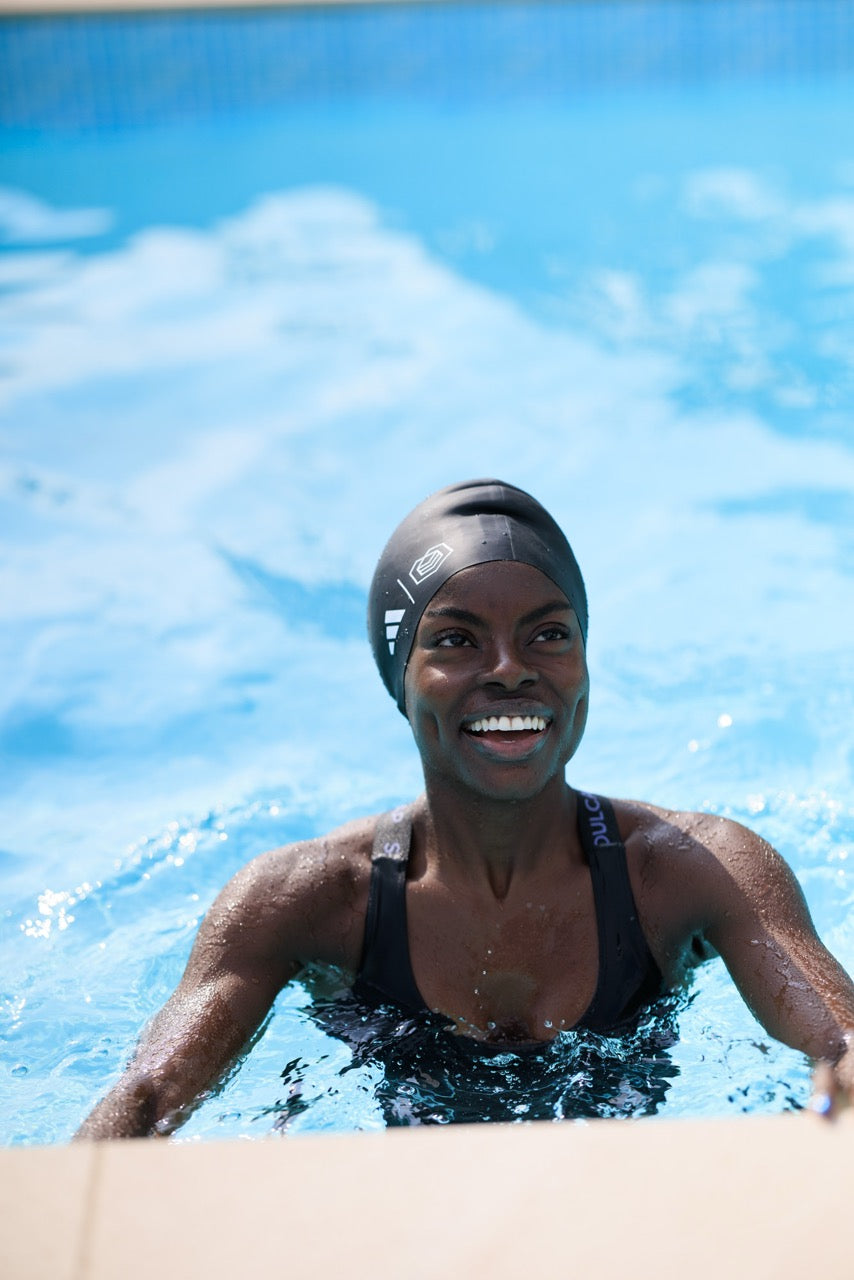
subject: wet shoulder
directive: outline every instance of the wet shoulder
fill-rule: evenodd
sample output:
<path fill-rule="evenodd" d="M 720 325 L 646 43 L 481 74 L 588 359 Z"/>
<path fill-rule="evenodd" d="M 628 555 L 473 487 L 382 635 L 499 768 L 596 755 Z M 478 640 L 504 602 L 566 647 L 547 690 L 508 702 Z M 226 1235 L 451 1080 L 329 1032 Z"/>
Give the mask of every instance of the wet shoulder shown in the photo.
<path fill-rule="evenodd" d="M 682 868 L 721 865 L 738 874 L 740 864 L 748 860 L 754 866 L 757 855 L 774 855 L 773 849 L 756 833 L 734 820 L 717 815 L 700 812 L 675 810 L 636 800 L 613 800 L 613 804 L 623 839 L 641 862 L 661 863 L 662 867 L 675 866 Z"/>
<path fill-rule="evenodd" d="M 734 896 L 759 891 L 763 882 L 788 873 L 782 858 L 756 833 L 731 819 L 700 812 L 674 810 L 639 801 L 619 800 L 612 802 L 626 847 L 631 879 L 639 907 L 684 929 L 700 928 Z"/>
<path fill-rule="evenodd" d="M 315 962 L 335 964 L 352 969 L 357 968 L 361 951 L 369 888 L 372 848 L 378 815 L 355 820 L 320 836 L 279 847 L 254 858 L 227 886 L 217 903 L 219 911 L 234 912 L 245 922 L 273 937 L 279 935 L 303 963 Z"/>

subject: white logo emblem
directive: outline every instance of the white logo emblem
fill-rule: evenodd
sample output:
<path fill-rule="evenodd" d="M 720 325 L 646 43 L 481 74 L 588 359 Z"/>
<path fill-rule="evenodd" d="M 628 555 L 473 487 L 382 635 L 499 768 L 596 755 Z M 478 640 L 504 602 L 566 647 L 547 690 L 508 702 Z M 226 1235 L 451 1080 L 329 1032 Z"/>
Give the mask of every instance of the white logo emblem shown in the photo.
<path fill-rule="evenodd" d="M 409 572 L 409 576 L 415 583 L 419 584 L 438 570 L 443 563 L 452 553 L 452 548 L 443 542 L 428 548 L 415 562 Z"/>
<path fill-rule="evenodd" d="M 386 634 L 389 648 L 389 653 L 393 656 L 395 649 L 395 642 L 399 631 L 400 623 L 405 613 L 405 609 L 386 610 L 384 617 Z"/>

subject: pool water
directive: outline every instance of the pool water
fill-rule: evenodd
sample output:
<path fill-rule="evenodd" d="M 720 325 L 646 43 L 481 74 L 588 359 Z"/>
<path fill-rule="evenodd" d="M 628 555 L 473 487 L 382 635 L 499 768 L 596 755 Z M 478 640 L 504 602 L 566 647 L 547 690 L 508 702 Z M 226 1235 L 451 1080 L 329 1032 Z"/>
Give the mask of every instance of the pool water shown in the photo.
<path fill-rule="evenodd" d="M 593 697 L 588 732 L 567 776 L 579 787 L 731 815 L 761 831 L 794 865 L 823 938 L 854 969 L 852 603 L 854 564 L 854 13 L 826 2 L 462 5 L 0 22 L 3 142 L 0 206 L 0 528 L 2 989 L 0 1141 L 63 1142 L 123 1065 L 139 1030 L 179 979 L 198 922 L 222 882 L 255 853 L 410 798 L 421 788 L 417 755 L 372 666 L 363 622 L 366 585 L 388 532 L 417 499 L 450 480 L 493 473 L 533 491 L 566 528 L 588 580 Z M 799 1108 L 808 1096 L 808 1063 L 766 1037 L 717 963 L 629 1046 L 568 1035 L 537 1061 L 438 1062 L 433 1047 L 401 1063 L 393 1022 L 365 1050 L 329 1033 L 341 978 L 312 972 L 283 992 L 251 1056 L 181 1131 L 188 1139 L 466 1119 L 605 1114 L 714 1115 Z"/>

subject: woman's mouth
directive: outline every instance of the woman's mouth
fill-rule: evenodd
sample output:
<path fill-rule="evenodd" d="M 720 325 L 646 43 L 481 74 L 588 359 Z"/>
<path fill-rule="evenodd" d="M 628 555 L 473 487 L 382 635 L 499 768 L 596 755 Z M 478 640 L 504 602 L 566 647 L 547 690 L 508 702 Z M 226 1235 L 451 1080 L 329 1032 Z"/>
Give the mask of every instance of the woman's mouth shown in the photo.
<path fill-rule="evenodd" d="M 534 732 L 542 732 L 546 729 L 548 722 L 544 717 L 536 715 L 503 715 L 493 716 L 483 717 L 465 726 L 466 732 L 476 734 Z"/>
<path fill-rule="evenodd" d="M 463 725 L 463 732 L 475 748 L 482 754 L 494 759 L 522 761 L 538 752 L 545 740 L 552 723 L 551 717 L 538 714 L 500 714 L 482 716 Z"/>

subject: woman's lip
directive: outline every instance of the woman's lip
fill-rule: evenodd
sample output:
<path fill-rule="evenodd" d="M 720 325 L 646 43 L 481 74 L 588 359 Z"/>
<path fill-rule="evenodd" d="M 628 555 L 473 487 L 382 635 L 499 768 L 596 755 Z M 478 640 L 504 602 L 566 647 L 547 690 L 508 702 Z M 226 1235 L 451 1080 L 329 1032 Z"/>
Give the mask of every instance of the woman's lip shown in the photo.
<path fill-rule="evenodd" d="M 551 725 L 550 720 L 542 730 L 496 730 L 484 732 L 465 732 L 465 738 L 481 754 L 500 759 L 523 759 L 537 752 L 548 738 Z"/>

